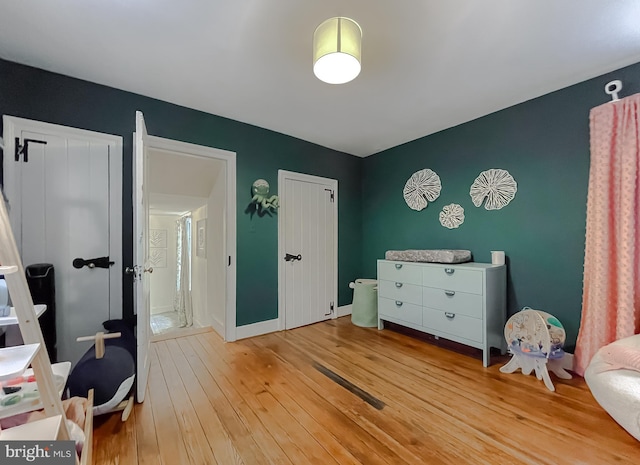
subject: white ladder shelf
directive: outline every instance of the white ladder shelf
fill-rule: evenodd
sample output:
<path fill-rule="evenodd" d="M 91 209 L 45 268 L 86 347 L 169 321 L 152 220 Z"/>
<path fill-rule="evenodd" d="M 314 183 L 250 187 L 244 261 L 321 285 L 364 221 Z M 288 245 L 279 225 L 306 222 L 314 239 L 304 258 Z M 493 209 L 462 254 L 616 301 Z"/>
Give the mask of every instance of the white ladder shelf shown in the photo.
<path fill-rule="evenodd" d="M 25 345 L 20 347 L 12 347 L 0 350 L 0 380 L 14 378 L 23 374 L 30 363 L 31 365 L 39 393 L 39 405 L 35 408 L 43 408 L 47 419 L 0 431 L 0 439 L 38 439 L 39 432 L 45 424 L 48 432 L 40 439 L 47 440 L 55 439 L 68 441 L 70 437 L 66 422 L 59 420 L 66 418 L 62 403 L 59 389 L 56 385 L 52 366 L 47 352 L 38 320 L 38 316 L 27 283 L 24 270 L 12 231 L 4 200 L 0 193 L 0 273 L 4 275 L 14 308 L 9 320 L 3 323 L 8 324 L 17 322 Z M 76 456 L 76 464 L 91 464 L 92 434 L 92 392 L 90 392 L 85 424 L 89 426 L 89 430 L 85 429 L 85 442 L 82 460 Z M 51 432 L 52 427 L 58 431 Z M 43 308 L 38 308 L 40 314 Z"/>

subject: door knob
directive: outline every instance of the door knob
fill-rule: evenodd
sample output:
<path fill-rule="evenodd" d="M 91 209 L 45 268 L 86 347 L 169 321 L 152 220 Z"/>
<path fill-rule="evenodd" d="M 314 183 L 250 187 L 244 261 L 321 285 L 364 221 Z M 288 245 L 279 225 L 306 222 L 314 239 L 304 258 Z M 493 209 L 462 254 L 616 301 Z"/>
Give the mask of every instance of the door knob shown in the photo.
<path fill-rule="evenodd" d="M 127 274 L 133 274 L 135 279 L 135 277 L 138 273 L 138 266 L 135 266 L 131 267 L 126 267 L 124 271 L 126 275 Z M 154 268 L 150 267 L 148 268 L 143 268 L 143 272 L 145 272 L 152 273 Z"/>
<path fill-rule="evenodd" d="M 286 252 L 285 258 L 284 256 L 285 261 L 291 261 L 300 260 L 302 259 L 301 254 L 295 255 L 287 253 Z"/>
<path fill-rule="evenodd" d="M 98 267 L 99 268 L 108 268 L 116 262 L 110 261 L 108 256 L 104 257 L 101 257 L 89 259 L 86 260 L 82 258 L 75 258 L 72 263 L 73 267 L 77 269 L 81 269 L 82 267 L 86 266 L 91 269 Z"/>

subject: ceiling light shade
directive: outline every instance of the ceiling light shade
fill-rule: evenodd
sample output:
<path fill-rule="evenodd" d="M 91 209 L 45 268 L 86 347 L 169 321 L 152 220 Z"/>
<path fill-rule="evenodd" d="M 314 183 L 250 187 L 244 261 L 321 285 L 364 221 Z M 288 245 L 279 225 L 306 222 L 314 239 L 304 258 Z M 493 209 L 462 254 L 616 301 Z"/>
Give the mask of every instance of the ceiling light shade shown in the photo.
<path fill-rule="evenodd" d="M 315 29 L 313 44 L 313 70 L 317 78 L 324 82 L 332 84 L 342 84 L 350 81 L 357 77 L 361 69 L 361 46 L 362 30 L 356 22 L 346 17 L 334 17 L 323 22 Z"/>

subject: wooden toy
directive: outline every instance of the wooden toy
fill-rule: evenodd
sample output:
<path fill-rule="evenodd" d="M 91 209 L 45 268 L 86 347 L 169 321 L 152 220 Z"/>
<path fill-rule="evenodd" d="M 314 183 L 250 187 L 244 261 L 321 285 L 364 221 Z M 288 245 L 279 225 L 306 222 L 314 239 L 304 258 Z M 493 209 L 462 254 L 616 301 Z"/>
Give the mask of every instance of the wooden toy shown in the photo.
<path fill-rule="evenodd" d="M 512 373 L 519 369 L 527 376 L 534 370 L 538 379 L 542 379 L 549 390 L 555 391 L 555 388 L 549 376 L 549 370 L 562 379 L 571 379 L 572 375 L 565 371 L 560 361 L 564 355 L 563 347 L 566 336 L 565 330 L 559 320 L 547 312 L 526 308 L 510 317 L 505 326 L 505 338 L 508 345 L 508 349 L 512 356 L 511 360 L 499 370 L 504 373 Z"/>

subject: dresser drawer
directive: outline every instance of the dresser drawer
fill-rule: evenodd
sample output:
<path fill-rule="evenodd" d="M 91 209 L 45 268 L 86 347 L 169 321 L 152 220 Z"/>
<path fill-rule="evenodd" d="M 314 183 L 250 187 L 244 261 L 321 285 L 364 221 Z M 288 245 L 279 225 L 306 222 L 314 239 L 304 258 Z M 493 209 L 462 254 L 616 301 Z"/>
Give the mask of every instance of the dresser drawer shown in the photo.
<path fill-rule="evenodd" d="M 423 313 L 423 307 L 419 305 L 393 300 L 382 297 L 380 297 L 378 303 L 378 309 L 379 317 L 383 319 L 387 316 L 404 321 L 418 325 L 422 325 Z"/>
<path fill-rule="evenodd" d="M 442 266 L 444 267 L 426 267 L 423 269 L 422 282 L 423 286 L 448 290 L 459 291 L 482 295 L 483 291 L 483 275 L 482 271 Z"/>
<path fill-rule="evenodd" d="M 423 288 L 417 285 L 400 282 L 395 282 L 382 280 L 378 280 L 378 294 L 383 297 L 393 300 L 397 300 L 414 304 L 421 305 L 422 301 Z"/>
<path fill-rule="evenodd" d="M 442 311 L 425 307 L 423 313 L 423 326 L 445 333 L 481 343 L 483 342 L 483 321 L 478 319 L 469 317 L 461 314 L 450 313 L 446 313 Z"/>
<path fill-rule="evenodd" d="M 483 319 L 483 296 L 479 294 L 473 294 L 452 290 L 423 287 L 423 297 L 422 302 L 424 306 L 452 313 L 461 314 L 479 319 Z"/>
<path fill-rule="evenodd" d="M 378 266 L 377 275 L 379 280 L 385 280 L 397 282 L 408 283 L 418 285 L 422 285 L 423 280 L 422 275 L 422 267 L 419 265 L 401 262 L 379 261 Z"/>

